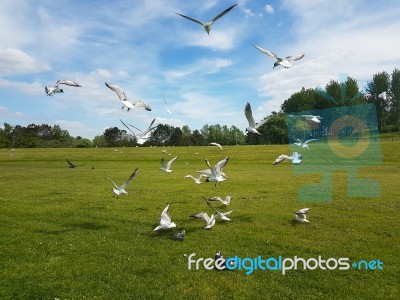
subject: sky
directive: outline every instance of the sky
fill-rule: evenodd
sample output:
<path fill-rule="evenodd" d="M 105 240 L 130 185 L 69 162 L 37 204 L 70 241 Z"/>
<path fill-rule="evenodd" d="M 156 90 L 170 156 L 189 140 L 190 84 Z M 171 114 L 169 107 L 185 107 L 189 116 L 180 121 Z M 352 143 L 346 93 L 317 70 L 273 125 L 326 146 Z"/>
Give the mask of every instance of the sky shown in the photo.
<path fill-rule="evenodd" d="M 254 117 L 257 122 L 274 111 L 279 111 L 282 103 L 301 88 L 324 87 L 331 79 L 339 80 L 339 74 L 345 73 L 357 80 L 362 91 L 375 73 L 385 71 L 391 74 L 394 69 L 400 67 L 400 2 L 396 0 L 373 1 L 349 0 L 291 0 L 273 1 L 251 0 L 228 1 L 218 0 L 141 0 L 129 1 L 77 0 L 39 1 L 39 0 L 0 1 L 0 110 L 0 125 L 58 124 L 72 135 L 92 139 L 110 127 L 124 128 L 119 119 L 144 130 L 156 116 L 158 123 L 201 130 L 205 124 L 235 126 L 243 130 L 248 126 L 243 112 L 246 102 L 251 102 Z M 123 110 L 116 94 L 105 86 L 105 81 L 122 87 L 130 100 L 144 99 L 152 107 L 151 112 L 140 108 L 129 111 Z M 254 48 L 252 44 L 265 48 L 282 57 L 305 53 L 304 59 L 294 62 L 292 69 L 273 68 L 274 60 Z M 237 3 L 236 7 L 213 24 L 209 36 L 200 25 L 181 17 L 178 13 L 206 22 L 230 6 Z M 73 80 L 82 87 L 63 86 L 64 93 L 48 97 L 43 87 L 54 85 L 58 79 Z M 171 109 L 182 114 L 169 114 L 163 99 L 167 101 Z"/>

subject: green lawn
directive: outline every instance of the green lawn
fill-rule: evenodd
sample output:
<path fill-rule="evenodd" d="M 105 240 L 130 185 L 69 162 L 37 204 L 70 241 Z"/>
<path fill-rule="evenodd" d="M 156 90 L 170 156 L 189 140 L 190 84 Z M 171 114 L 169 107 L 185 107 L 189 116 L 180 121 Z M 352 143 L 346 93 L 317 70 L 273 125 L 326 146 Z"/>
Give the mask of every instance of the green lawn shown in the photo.
<path fill-rule="evenodd" d="M 120 148 L 122 154 L 109 148 L 75 149 L 15 149 L 14 157 L 10 156 L 7 149 L 0 149 L 0 299 L 213 299 L 399 299 L 400 169 L 400 141 L 382 140 L 382 165 L 359 168 L 360 177 L 376 180 L 381 185 L 381 196 L 371 198 L 352 198 L 347 196 L 346 183 L 346 170 L 333 171 L 333 201 L 305 203 L 298 200 L 298 191 L 305 184 L 321 181 L 321 174 L 295 174 L 288 162 L 273 166 L 272 161 L 281 153 L 289 154 L 289 146 L 252 146 L 224 147 L 222 153 L 217 147 L 167 147 L 172 156 L 161 153 L 161 148 Z M 252 257 L 274 257 L 331 258 L 349 257 L 350 261 L 380 259 L 384 264 L 384 270 L 308 270 L 292 270 L 283 275 L 280 271 L 256 270 L 249 276 L 244 271 L 188 270 L 187 254 L 196 253 L 196 257 L 213 257 L 218 248 L 226 256 Z M 234 196 L 229 209 L 233 209 L 232 221 L 225 223 L 218 222 L 211 230 L 204 230 L 204 221 L 191 219 L 188 215 L 201 211 L 212 212 L 203 202 L 202 197 L 229 195 Z M 205 168 L 204 156 L 213 164 L 228 155 L 231 159 L 224 170 L 229 178 L 219 186 L 209 183 L 198 185 L 183 176 Z M 118 199 L 113 196 L 106 174 L 118 184 L 123 183 L 136 167 L 140 167 L 138 175 L 127 188 L 129 195 L 123 195 Z M 178 228 L 162 232 L 152 232 L 158 224 L 158 219 L 166 203 L 170 203 L 170 213 Z M 310 206 L 309 224 L 294 223 L 293 211 Z M 180 156 L 172 167 L 170 176 L 159 170 L 161 157 L 170 158 L 176 155 Z M 182 242 L 170 240 L 170 234 L 186 229 L 186 239 Z M 74 169 L 67 168 L 66 158 L 77 164 L 86 163 Z"/>

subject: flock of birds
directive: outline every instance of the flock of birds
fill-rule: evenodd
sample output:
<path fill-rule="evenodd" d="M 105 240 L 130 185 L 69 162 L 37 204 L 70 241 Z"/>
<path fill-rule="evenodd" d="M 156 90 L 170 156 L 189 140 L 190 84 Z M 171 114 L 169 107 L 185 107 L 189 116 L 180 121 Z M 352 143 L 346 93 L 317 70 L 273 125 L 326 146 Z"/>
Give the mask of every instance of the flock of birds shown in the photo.
<path fill-rule="evenodd" d="M 221 211 L 215 208 L 211 203 L 218 202 L 225 207 L 231 204 L 232 197 L 227 195 L 225 199 L 216 196 L 208 199 L 204 198 L 204 202 L 212 211 L 211 215 L 202 211 L 189 216 L 196 219 L 202 219 L 205 223 L 205 229 L 210 229 L 215 225 L 217 217 L 223 221 L 230 221 L 229 216 L 234 210 L 225 211 Z M 207 168 L 198 172 L 198 177 L 189 174 L 183 177 L 193 180 L 195 184 L 201 184 L 204 177 L 206 182 L 213 182 L 219 185 L 228 178 L 223 170 L 229 161 L 229 157 L 225 157 L 213 166 L 205 157 Z M 129 100 L 123 88 L 111 83 L 106 82 L 105 85 L 116 94 L 119 100 L 122 105 L 122 109 L 126 108 L 128 111 L 140 108 L 151 111 L 150 104 L 143 100 Z M 273 67 L 274 68 L 280 65 L 286 69 L 292 67 L 292 62 L 297 61 L 303 58 L 305 54 L 289 56 L 282 58 L 268 50 L 253 44 L 256 49 L 275 60 Z M 147 129 L 142 130 L 120 119 L 121 123 L 137 138 L 137 144 L 144 144 L 151 136 L 152 131 L 158 127 L 155 125 L 156 118 L 154 118 Z M 248 101 L 244 107 L 244 112 L 248 125 L 245 131 L 255 134 L 260 135 L 259 128 L 268 122 L 269 118 L 265 118 L 259 122 L 256 122 L 253 116 L 251 106 Z M 178 13 L 178 15 L 202 26 L 207 33 L 210 34 L 211 28 L 216 21 L 236 7 L 236 3 L 223 11 L 209 21 L 204 23 L 191 17 Z M 126 188 L 138 174 L 138 168 L 136 168 L 122 185 L 118 185 L 109 177 L 105 174 L 107 180 L 111 183 L 113 193 L 118 197 L 123 194 L 128 194 Z M 154 231 L 164 230 L 176 227 L 169 212 L 170 208 L 170 203 L 163 210 L 159 219 L 159 224 L 154 229 Z M 58 80 L 55 85 L 50 87 L 46 86 L 45 91 L 48 96 L 52 96 L 58 93 L 65 93 L 61 86 L 78 87 L 82 85 L 70 80 Z M 283 154 L 279 156 L 272 164 L 275 165 L 283 161 L 290 161 L 294 164 L 298 164 L 302 162 L 302 157 L 297 151 L 290 156 Z M 160 170 L 164 171 L 168 176 L 172 171 L 172 165 L 178 157 L 178 155 L 167 161 L 161 158 L 161 165 Z M 311 208 L 304 208 L 294 212 L 296 219 L 300 222 L 305 223 L 309 222 L 306 217 Z M 320 123 L 321 116 L 303 115 L 302 117 L 309 121 Z M 303 142 L 298 139 L 295 145 L 309 150 L 308 143 L 316 139 L 308 140 Z M 176 240 L 183 240 L 185 236 L 185 229 L 184 231 L 172 234 L 170 237 Z M 166 108 L 166 112 L 171 113 L 182 114 L 172 110 L 164 98 Z M 68 167 L 73 168 L 80 166 L 73 163 L 67 159 Z M 214 142 L 209 145 L 218 147 L 222 152 L 223 148 L 220 144 Z M 223 257 L 219 250 L 215 256 Z M 135 129 L 141 133 L 134 133 L 131 128 Z M 165 154 L 171 155 L 165 151 L 164 149 Z"/>

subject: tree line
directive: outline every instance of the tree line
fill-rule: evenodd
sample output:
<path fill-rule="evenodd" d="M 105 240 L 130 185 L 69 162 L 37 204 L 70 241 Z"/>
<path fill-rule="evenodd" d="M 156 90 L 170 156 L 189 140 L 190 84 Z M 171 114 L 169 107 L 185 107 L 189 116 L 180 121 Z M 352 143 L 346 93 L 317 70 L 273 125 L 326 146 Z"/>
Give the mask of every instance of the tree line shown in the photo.
<path fill-rule="evenodd" d="M 284 144 L 289 142 L 287 120 L 287 115 L 292 113 L 312 111 L 335 107 L 372 103 L 376 107 L 379 132 L 400 131 L 400 72 L 397 68 L 390 75 L 385 71 L 373 75 L 372 80 L 368 82 L 364 92 L 360 91 L 357 81 L 349 76 L 343 83 L 332 79 L 324 88 L 303 88 L 299 91 L 294 93 L 282 103 L 280 112 L 273 112 L 268 116 L 264 116 L 269 120 L 258 130 L 262 135 L 245 133 L 237 127 L 217 124 L 213 125 L 206 124 L 199 130 L 192 130 L 186 125 L 181 128 L 165 124 L 159 124 L 153 132 L 151 137 L 143 146 L 196 146 L 207 145 L 211 142 L 217 142 L 224 145 L 259 144 Z M 125 130 L 114 127 L 108 128 L 100 135 L 91 140 L 79 136 L 73 137 L 58 125 L 51 126 L 46 124 L 39 125 L 31 124 L 25 127 L 18 125 L 13 126 L 5 122 L 0 130 L 0 148 L 35 147 L 100 147 L 137 146 L 137 139 Z M 387 97 L 378 97 L 385 91 Z"/>

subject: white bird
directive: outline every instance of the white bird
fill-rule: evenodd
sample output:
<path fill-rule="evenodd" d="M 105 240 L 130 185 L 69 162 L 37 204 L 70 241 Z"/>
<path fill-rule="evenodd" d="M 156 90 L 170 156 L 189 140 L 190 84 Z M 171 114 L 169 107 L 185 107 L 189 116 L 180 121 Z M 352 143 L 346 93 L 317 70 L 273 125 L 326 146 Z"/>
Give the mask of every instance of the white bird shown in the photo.
<path fill-rule="evenodd" d="M 211 208 L 216 212 L 216 216 L 218 215 L 222 221 L 230 221 L 231 219 L 227 217 L 225 217 L 233 212 L 233 210 L 232 210 L 225 212 L 221 212 L 216 209 L 209 203 L 207 199 L 203 198 L 207 205 Z"/>
<path fill-rule="evenodd" d="M 215 142 L 211 142 L 210 144 L 209 142 L 209 145 L 216 146 L 222 151 L 223 149 L 221 144 Z"/>
<path fill-rule="evenodd" d="M 203 228 L 208 229 L 212 228 L 215 224 L 215 219 L 216 215 L 212 214 L 210 217 L 207 213 L 203 212 L 201 212 L 190 216 L 190 217 L 197 218 L 201 218 L 208 224 Z"/>
<path fill-rule="evenodd" d="M 162 150 L 161 151 L 161 152 L 167 154 L 167 155 L 171 155 L 172 154 L 166 151 L 168 150 L 164 149 Z"/>
<path fill-rule="evenodd" d="M 76 165 L 72 163 L 72 162 L 67 159 L 66 160 L 68 164 L 69 169 L 70 168 L 74 168 L 78 166 L 82 166 L 86 164 Z"/>
<path fill-rule="evenodd" d="M 302 159 L 302 156 L 297 152 L 293 152 L 291 156 L 285 155 L 286 154 L 281 154 L 273 163 L 273 165 L 277 164 L 285 160 L 293 161 L 292 162 L 293 164 L 297 164 L 301 163 Z"/>
<path fill-rule="evenodd" d="M 385 91 L 381 93 L 378 95 L 378 98 L 380 98 L 384 100 L 385 102 L 387 99 L 387 92 Z"/>
<path fill-rule="evenodd" d="M 185 236 L 185 230 L 182 230 L 182 232 L 174 233 L 176 234 L 171 235 L 171 238 L 175 240 L 183 241 L 183 240 Z"/>
<path fill-rule="evenodd" d="M 201 180 L 202 177 L 207 177 L 206 175 L 202 174 L 200 174 L 198 178 L 193 177 L 195 176 L 190 175 L 186 175 L 185 178 L 192 178 L 196 184 L 200 184 L 202 183 Z"/>
<path fill-rule="evenodd" d="M 164 158 L 161 158 L 161 166 L 160 170 L 162 170 L 166 172 L 166 174 L 168 174 L 172 172 L 171 168 L 170 170 L 172 163 L 179 157 L 177 156 L 168 161 L 168 163 L 165 162 Z"/>
<path fill-rule="evenodd" d="M 14 156 L 14 152 L 15 152 L 14 148 L 10 148 L 12 149 L 9 149 L 10 156 L 14 157 L 12 156 Z"/>
<path fill-rule="evenodd" d="M 252 110 L 249 102 L 248 101 L 245 107 L 245 115 L 249 124 L 249 125 L 246 129 L 246 131 L 261 135 L 261 133 L 259 133 L 257 129 L 259 128 L 267 122 L 269 118 L 265 118 L 259 123 L 255 123 L 255 121 L 252 114 Z"/>
<path fill-rule="evenodd" d="M 215 186 L 218 184 L 216 183 L 220 184 L 221 182 L 226 180 L 224 176 L 222 174 L 222 168 L 228 163 L 229 159 L 229 157 L 227 157 L 217 163 L 214 167 L 212 167 L 206 157 L 205 160 L 205 161 L 209 169 L 211 174 L 210 175 L 206 180 L 206 182 L 214 182 L 215 180 Z"/>
<path fill-rule="evenodd" d="M 162 210 L 160 221 L 160 225 L 159 225 L 152 231 L 157 231 L 163 229 L 167 229 L 171 228 L 176 227 L 176 225 L 173 221 L 172 223 L 171 217 L 169 213 L 169 203 L 163 211 Z"/>
<path fill-rule="evenodd" d="M 215 196 L 208 199 L 210 201 L 218 201 L 222 203 L 222 204 L 226 206 L 230 204 L 231 200 L 234 197 L 232 197 L 228 195 L 229 196 L 226 196 L 225 200 L 218 196 Z"/>
<path fill-rule="evenodd" d="M 306 216 L 308 212 L 311 209 L 309 208 L 304 208 L 302 209 L 301 209 L 296 212 L 295 213 L 296 220 L 302 223 L 309 223 L 309 220 L 307 220 Z"/>
<path fill-rule="evenodd" d="M 128 112 L 131 109 L 135 109 L 141 107 L 145 108 L 147 111 L 151 111 L 151 109 L 147 102 L 143 100 L 132 101 L 128 100 L 124 91 L 121 87 L 105 82 L 105 85 L 109 88 L 116 93 L 119 99 L 123 105 L 122 108 L 126 107 Z"/>
<path fill-rule="evenodd" d="M 320 119 L 324 118 L 323 117 L 312 115 L 300 115 L 303 117 L 308 121 L 312 121 L 316 123 L 321 123 Z"/>
<path fill-rule="evenodd" d="M 182 113 L 176 112 L 172 110 L 171 109 L 167 102 L 166 101 L 164 97 L 163 99 L 167 107 L 166 111 L 170 114 L 177 113 L 175 114 L 183 115 Z"/>
<path fill-rule="evenodd" d="M 189 20 L 199 24 L 204 28 L 208 35 L 210 33 L 211 27 L 215 21 L 216 21 L 227 13 L 234 8 L 237 4 L 235 4 L 226 9 L 215 17 L 210 21 L 205 23 L 203 23 L 193 18 L 177 13 L 175 13 Z"/>
<path fill-rule="evenodd" d="M 64 93 L 63 89 L 60 88 L 59 85 L 62 84 L 74 87 L 81 87 L 80 85 L 72 81 L 68 80 L 58 80 L 54 86 L 52 87 L 45 86 L 45 91 L 48 96 L 52 96 L 56 93 Z"/>
<path fill-rule="evenodd" d="M 287 57 L 283 59 L 279 57 L 275 54 L 268 50 L 260 47 L 253 44 L 253 46 L 263 53 L 275 59 L 276 60 L 273 67 L 274 68 L 279 65 L 280 65 L 287 69 L 291 67 L 292 67 L 291 61 L 296 61 L 302 59 L 304 56 L 304 54 L 299 55 L 287 56 Z"/>
<path fill-rule="evenodd" d="M 130 182 L 134 179 L 138 172 L 138 169 L 140 168 L 136 168 L 126 181 L 120 186 L 119 186 L 106 175 L 106 178 L 110 181 L 113 186 L 112 190 L 117 196 L 117 200 L 121 194 L 125 194 L 128 195 L 128 192 L 124 190 Z"/>
<path fill-rule="evenodd" d="M 299 139 L 296 140 L 298 141 L 293 144 L 296 145 L 302 148 L 308 148 L 306 149 L 310 150 L 309 147 L 308 143 L 310 143 L 310 142 L 318 140 L 319 139 L 310 139 L 303 142 Z"/>
<path fill-rule="evenodd" d="M 153 125 L 156 119 L 157 118 L 154 118 L 147 129 L 143 131 L 136 127 L 130 124 L 127 124 L 130 126 L 141 132 L 139 135 L 136 135 L 120 118 L 121 123 L 137 138 L 137 143 L 141 145 L 145 143 L 151 136 L 151 132 L 158 127 L 158 125 L 154 126 Z"/>

